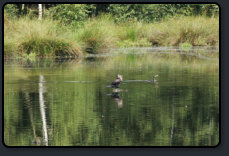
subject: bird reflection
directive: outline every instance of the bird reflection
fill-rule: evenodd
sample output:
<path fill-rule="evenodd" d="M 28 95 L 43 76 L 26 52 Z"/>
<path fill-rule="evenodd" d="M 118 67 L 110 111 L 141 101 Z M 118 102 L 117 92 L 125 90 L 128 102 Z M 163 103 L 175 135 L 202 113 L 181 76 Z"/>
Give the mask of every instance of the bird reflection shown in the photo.
<path fill-rule="evenodd" d="M 113 93 L 111 95 L 112 99 L 116 102 L 118 108 L 122 108 L 123 106 L 123 99 L 119 97 L 121 96 L 118 95 L 118 92 Z"/>
<path fill-rule="evenodd" d="M 158 77 L 157 73 L 156 75 L 153 75 L 152 81 L 154 84 L 155 88 L 158 88 L 158 83 L 156 79 L 156 77 Z"/>
<path fill-rule="evenodd" d="M 158 82 L 156 78 L 157 77 L 158 77 L 157 73 L 156 75 L 153 75 L 152 80 L 144 80 L 151 83 L 153 83 L 155 88 L 158 88 Z"/>

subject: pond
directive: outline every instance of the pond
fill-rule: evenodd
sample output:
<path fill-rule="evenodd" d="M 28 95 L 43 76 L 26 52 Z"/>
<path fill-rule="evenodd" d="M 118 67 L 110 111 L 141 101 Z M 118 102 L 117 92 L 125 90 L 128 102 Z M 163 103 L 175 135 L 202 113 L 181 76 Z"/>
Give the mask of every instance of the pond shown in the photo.
<path fill-rule="evenodd" d="M 4 143 L 9 146 L 131 146 L 216 146 L 219 141 L 219 50 L 212 48 L 198 47 L 188 50 L 184 50 L 174 48 L 148 48 L 110 49 L 108 53 L 87 56 L 74 59 L 12 59 L 4 60 Z M 117 74 L 123 75 L 123 82 L 116 88 L 110 87 L 111 82 L 115 80 Z M 154 82 L 152 79 L 153 75 L 159 75 Z"/>

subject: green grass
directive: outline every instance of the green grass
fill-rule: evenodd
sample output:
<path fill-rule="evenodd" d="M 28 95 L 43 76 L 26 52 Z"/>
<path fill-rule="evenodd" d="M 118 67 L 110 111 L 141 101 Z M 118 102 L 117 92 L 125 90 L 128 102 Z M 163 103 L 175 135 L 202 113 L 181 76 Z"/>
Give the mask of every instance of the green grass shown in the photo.
<path fill-rule="evenodd" d="M 39 56 L 72 56 L 77 55 L 77 54 L 70 43 L 64 40 L 56 39 L 45 38 L 37 37 L 32 37 L 30 38 L 29 38 L 20 43 L 19 47 L 19 51 L 24 53 L 24 52 L 28 54 L 32 53 L 36 53 Z"/>
<path fill-rule="evenodd" d="M 148 37 L 152 44 L 155 45 L 166 46 L 170 45 L 173 46 L 177 46 L 182 43 L 188 43 L 192 45 L 193 46 L 206 46 L 211 45 L 209 46 L 214 46 L 219 44 L 219 19 L 217 18 L 195 17 L 181 17 L 179 18 L 174 18 L 168 19 L 159 23 L 153 24 L 152 25 L 151 29 L 150 29 Z"/>
<path fill-rule="evenodd" d="M 103 16 L 91 19 L 84 23 L 83 27 L 77 30 L 74 30 L 75 34 L 74 35 L 74 39 L 80 42 L 84 50 L 85 51 L 91 53 L 96 53 L 103 52 L 103 49 L 113 47 L 116 45 L 114 44 L 117 39 L 116 32 L 117 24 L 116 26 L 110 16 L 107 16 L 103 15 Z"/>
<path fill-rule="evenodd" d="M 47 19 L 42 21 L 27 19 L 29 18 L 21 18 L 4 25 L 9 28 L 7 28 L 4 33 L 4 54 L 7 55 L 10 53 L 14 53 L 21 56 L 25 53 L 27 54 L 34 53 L 38 56 L 46 57 L 51 56 L 78 56 L 80 53 L 80 47 L 77 43 L 72 41 L 71 39 L 64 36 L 65 32 L 58 27 L 56 22 Z M 10 44 L 13 46 L 9 47 L 9 45 Z"/>
<path fill-rule="evenodd" d="M 46 19 L 39 21 L 37 19 L 21 18 L 10 21 L 8 18 L 6 23 L 5 21 L 4 38 L 4 56 L 23 56 L 22 54 L 26 53 L 27 54 L 34 53 L 38 56 L 47 57 L 54 57 L 58 56 L 65 57 L 75 57 L 86 52 L 91 53 L 99 53 L 104 52 L 104 49 L 115 47 L 139 47 L 162 46 L 179 46 L 185 48 L 195 46 L 219 46 L 219 19 L 214 17 L 210 18 L 204 17 L 180 17 L 165 19 L 162 21 L 155 23 L 148 23 L 128 21 L 124 23 L 115 23 L 111 15 L 102 15 L 102 16 L 90 19 L 85 22 L 82 27 L 68 27 L 59 25 L 57 21 Z"/>
<path fill-rule="evenodd" d="M 181 49 L 188 50 L 192 48 L 192 45 L 189 43 L 184 42 L 186 43 L 181 43 L 179 46 Z"/>
<path fill-rule="evenodd" d="M 14 55 L 14 51 L 15 47 L 14 43 L 9 40 L 5 39 L 4 42 L 4 51 L 5 57 L 10 57 Z"/>

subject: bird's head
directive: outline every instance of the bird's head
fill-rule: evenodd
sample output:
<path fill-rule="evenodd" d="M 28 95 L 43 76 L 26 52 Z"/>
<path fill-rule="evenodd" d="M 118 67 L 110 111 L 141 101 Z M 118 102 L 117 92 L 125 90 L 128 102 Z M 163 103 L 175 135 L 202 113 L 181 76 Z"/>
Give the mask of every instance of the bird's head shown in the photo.
<path fill-rule="evenodd" d="M 123 79 L 122 75 L 120 75 L 118 74 L 116 78 L 122 81 L 123 81 Z"/>

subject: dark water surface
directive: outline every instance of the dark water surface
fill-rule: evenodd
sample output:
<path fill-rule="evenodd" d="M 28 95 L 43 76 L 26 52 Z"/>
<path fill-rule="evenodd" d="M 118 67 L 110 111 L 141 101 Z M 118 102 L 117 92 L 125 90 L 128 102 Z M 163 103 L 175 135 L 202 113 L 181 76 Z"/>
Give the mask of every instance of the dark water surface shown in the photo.
<path fill-rule="evenodd" d="M 47 146 L 214 146 L 218 144 L 219 140 L 219 55 L 218 50 L 206 49 L 200 51 L 198 47 L 191 51 L 185 51 L 178 49 L 135 49 L 131 50 L 121 49 L 114 50 L 110 53 L 101 55 L 84 57 L 77 59 L 45 59 L 29 60 L 17 59 L 5 60 L 4 65 L 4 141 L 6 145 L 13 146 L 36 146 L 40 145 Z M 117 74 L 123 75 L 124 82 L 117 88 L 106 88 L 115 78 Z M 151 81 L 154 73 L 159 75 L 156 82 Z"/>

